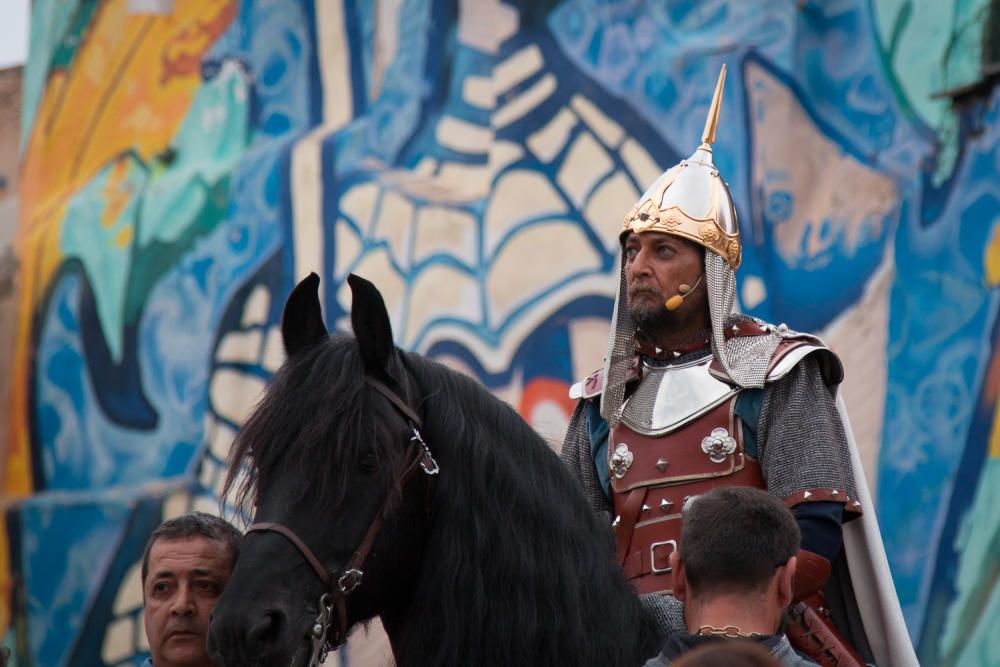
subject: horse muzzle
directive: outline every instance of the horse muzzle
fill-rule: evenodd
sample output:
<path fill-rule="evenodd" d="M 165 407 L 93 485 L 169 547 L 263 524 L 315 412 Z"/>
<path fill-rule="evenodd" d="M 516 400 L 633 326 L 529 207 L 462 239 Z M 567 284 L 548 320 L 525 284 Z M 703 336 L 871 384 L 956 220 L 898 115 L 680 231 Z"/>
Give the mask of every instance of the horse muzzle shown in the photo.
<path fill-rule="evenodd" d="M 302 667 L 309 661 L 310 651 L 309 634 L 313 625 L 312 619 L 302 615 L 292 618 L 287 611 L 274 606 L 262 607 L 251 605 L 245 607 L 223 606 L 221 599 L 213 613 L 208 635 L 208 652 L 215 662 L 224 667 L 233 667 L 286 665 Z"/>

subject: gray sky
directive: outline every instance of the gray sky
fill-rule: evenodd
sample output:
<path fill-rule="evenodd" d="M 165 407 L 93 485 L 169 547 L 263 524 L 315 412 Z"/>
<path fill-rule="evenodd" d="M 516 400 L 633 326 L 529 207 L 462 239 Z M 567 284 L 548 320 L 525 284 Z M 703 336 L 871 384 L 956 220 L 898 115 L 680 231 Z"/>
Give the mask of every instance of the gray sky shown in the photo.
<path fill-rule="evenodd" d="M 29 0 L 0 0 L 0 69 L 23 64 L 27 60 L 29 35 L 28 27 L 29 23 Z"/>

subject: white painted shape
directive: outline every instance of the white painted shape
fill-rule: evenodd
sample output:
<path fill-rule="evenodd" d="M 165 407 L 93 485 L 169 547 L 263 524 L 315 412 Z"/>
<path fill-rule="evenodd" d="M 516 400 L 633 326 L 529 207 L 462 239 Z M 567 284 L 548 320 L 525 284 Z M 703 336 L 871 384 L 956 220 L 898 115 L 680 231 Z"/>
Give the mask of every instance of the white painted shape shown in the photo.
<path fill-rule="evenodd" d="M 116 617 L 141 607 L 143 603 L 141 576 L 141 562 L 136 561 L 127 571 L 118 588 L 113 606 L 113 612 Z"/>
<path fill-rule="evenodd" d="M 130 616 L 114 620 L 108 627 L 105 633 L 101 652 L 103 660 L 106 664 L 115 664 L 131 656 L 133 649 L 133 638 L 135 631 L 135 622 Z"/>
<path fill-rule="evenodd" d="M 486 256 L 493 255 L 497 245 L 507 234 L 513 228 L 524 221 L 544 216 L 563 215 L 567 209 L 565 203 L 545 176 L 538 172 L 526 170 L 517 170 L 505 173 L 496 184 L 490 197 L 484 217 L 484 231 L 486 235 Z"/>
<path fill-rule="evenodd" d="M 609 147 L 616 147 L 626 135 L 622 126 L 606 115 L 589 100 L 581 95 L 577 94 L 571 99 L 570 104 L 577 112 L 581 118 L 600 139 Z"/>
<path fill-rule="evenodd" d="M 321 157 L 322 141 L 328 132 L 328 128 L 317 128 L 296 143 L 292 150 L 291 171 L 292 212 L 294 259 L 294 277 L 296 283 L 312 272 L 323 272 L 324 229 L 322 208 L 324 188 Z M 320 302 L 323 303 L 323 285 L 320 289 Z"/>
<path fill-rule="evenodd" d="M 415 175 L 432 176 L 437 168 L 437 160 L 426 156 L 422 158 L 412 170 Z"/>
<path fill-rule="evenodd" d="M 24 65 L 27 61 L 29 50 L 28 38 L 30 33 L 31 0 L 4 0 L 4 19 L 0 25 L 0 69 Z"/>
<path fill-rule="evenodd" d="M 251 292 L 244 305 L 241 321 L 241 326 L 245 328 L 255 326 L 266 324 L 270 306 L 270 291 L 263 285 L 257 285 Z"/>
<path fill-rule="evenodd" d="M 502 128 L 520 119 L 543 103 L 557 89 L 557 78 L 549 72 L 529 88 L 496 111 L 491 118 L 491 123 L 494 128 Z"/>
<path fill-rule="evenodd" d="M 505 92 L 514 86 L 522 82 L 540 70 L 544 64 L 544 59 L 540 48 L 535 44 L 531 44 L 521 49 L 496 66 L 493 71 L 493 81 L 494 89 L 498 94 Z"/>
<path fill-rule="evenodd" d="M 570 134 L 577 122 L 577 117 L 570 109 L 563 107 L 546 125 L 528 137 L 526 142 L 528 147 L 540 161 L 547 163 L 552 161 L 563 148 L 568 140 Z"/>
<path fill-rule="evenodd" d="M 533 428 L 546 442 L 553 449 L 559 454 L 564 439 L 570 416 L 566 414 L 562 406 L 554 401 L 540 401 L 526 418 Z"/>
<path fill-rule="evenodd" d="M 517 32 L 519 25 L 519 14 L 517 10 L 499 0 L 459 0 L 458 41 L 464 45 L 491 54 L 497 54 L 501 44 Z"/>
<path fill-rule="evenodd" d="M 430 183 L 423 184 L 427 189 L 419 189 L 412 188 L 407 191 L 426 193 L 427 197 L 433 201 L 447 202 L 456 204 L 475 201 L 484 198 L 489 194 L 493 173 L 492 167 L 488 165 L 468 165 L 451 162 L 445 162 L 441 164 L 436 178 Z"/>
<path fill-rule="evenodd" d="M 635 180 L 641 187 L 654 182 L 665 171 L 651 156 L 642 145 L 630 137 L 623 144 L 620 153 L 622 158 Z"/>
<path fill-rule="evenodd" d="M 165 521 L 181 515 L 188 511 L 190 500 L 189 494 L 185 492 L 178 492 L 170 495 L 164 500 L 163 509 L 163 520 Z"/>
<path fill-rule="evenodd" d="M 614 164 L 607 152 L 590 133 L 585 132 L 578 135 L 574 141 L 557 174 L 556 180 L 573 203 L 581 208 L 596 184 L 614 168 Z M 628 211 L 627 207 L 622 215 Z"/>
<path fill-rule="evenodd" d="M 344 2 L 325 0 L 315 0 L 314 4 L 316 19 L 318 58 L 323 95 L 323 114 L 324 124 L 337 128 L 344 126 L 353 118 L 353 106 L 351 56 L 345 23 Z"/>
<path fill-rule="evenodd" d="M 373 235 L 377 238 L 387 240 L 390 250 L 398 265 L 405 267 L 409 266 L 410 232 L 414 219 L 414 205 L 410 200 L 394 190 L 387 190 L 383 197 L 379 213 L 379 219 Z"/>
<path fill-rule="evenodd" d="M 521 315 L 510 322 L 502 339 L 496 344 L 486 342 L 480 335 L 469 331 L 466 327 L 443 323 L 434 327 L 422 341 L 418 350 L 425 352 L 443 340 L 463 345 L 489 373 L 499 373 L 509 369 L 513 355 L 524 341 L 556 310 L 578 298 L 601 295 L 613 298 L 617 267 L 612 272 L 589 273 L 569 281 L 534 301 Z M 540 292 L 541 287 L 537 286 L 527 295 L 533 297 Z"/>
<path fill-rule="evenodd" d="M 398 49 L 399 37 L 399 21 L 403 0 L 376 0 L 375 17 L 374 44 L 372 50 L 372 61 L 370 71 L 370 77 L 371 83 L 368 97 L 371 102 L 380 95 L 385 72 L 395 58 Z"/>
<path fill-rule="evenodd" d="M 490 146 L 489 157 L 489 167 L 498 173 L 511 164 L 521 159 L 524 155 L 524 151 L 519 144 L 508 141 L 497 141 Z"/>
<path fill-rule="evenodd" d="M 464 78 L 462 82 L 462 96 L 463 100 L 473 106 L 483 109 L 493 109 L 496 103 L 496 99 L 493 82 L 490 78 L 471 75 Z"/>
<path fill-rule="evenodd" d="M 208 448 L 212 455 L 221 461 L 225 461 L 227 456 L 229 456 L 229 450 L 236 438 L 236 432 L 226 424 L 217 421 L 214 429 L 212 433 L 212 439 L 208 441 Z"/>
<path fill-rule="evenodd" d="M 630 179 L 622 171 L 618 171 L 603 182 L 591 196 L 584 211 L 584 216 L 588 223 L 605 243 L 605 248 L 612 253 L 618 252 L 620 246 L 618 237 L 622 230 L 624 217 L 639 196 Z"/>
<path fill-rule="evenodd" d="M 769 240 L 787 265 L 820 268 L 842 255 L 852 256 L 858 249 L 871 245 L 899 215 L 900 201 L 897 185 L 889 175 L 863 162 L 847 151 L 813 120 L 791 88 L 763 66 L 748 61 L 745 71 L 749 107 L 759 111 L 750 115 L 752 135 L 768 139 L 751 141 L 753 223 L 759 228 L 773 202 L 782 202 L 780 214 L 770 215 Z"/>
<path fill-rule="evenodd" d="M 242 425 L 265 388 L 265 382 L 256 376 L 224 368 L 219 368 L 214 372 L 210 381 L 210 394 L 212 405 L 218 414 L 235 424 Z"/>
<path fill-rule="evenodd" d="M 213 498 L 204 495 L 200 495 L 195 498 L 191 511 L 200 511 L 215 516 L 219 516 L 219 509 L 218 502 Z"/>
<path fill-rule="evenodd" d="M 610 327 L 610 311 L 607 318 L 588 317 L 584 318 L 574 318 L 569 322 L 568 330 L 574 381 L 579 381 L 584 379 L 603 365 L 603 358 L 606 352 Z"/>
<path fill-rule="evenodd" d="M 278 326 L 270 328 L 265 341 L 261 364 L 265 370 L 272 373 L 276 372 L 285 361 L 286 355 L 280 329 Z"/>
<path fill-rule="evenodd" d="M 214 490 L 218 477 L 225 477 L 218 474 L 220 466 L 216 464 L 210 459 L 204 458 L 201 462 L 199 481 L 202 487 L 208 490 Z"/>
<path fill-rule="evenodd" d="M 233 331 L 227 334 L 220 343 L 215 357 L 216 361 L 256 364 L 260 356 L 262 340 L 262 334 L 258 329 L 248 331 Z"/>
<path fill-rule="evenodd" d="M 367 232 L 373 215 L 380 191 L 379 186 L 371 182 L 365 182 L 352 187 L 340 197 L 339 205 L 340 211 L 350 217 L 363 233 Z"/>
<path fill-rule="evenodd" d="M 749 274 L 742 277 L 741 299 L 743 307 L 747 309 L 753 309 L 764 301 L 767 297 L 766 283 L 758 276 Z"/>
<path fill-rule="evenodd" d="M 445 265 L 437 264 L 430 266 L 419 274 L 411 286 L 408 299 L 409 309 L 405 338 L 408 345 L 419 335 L 426 324 L 436 318 L 445 317 L 453 317 L 462 321 L 476 322 L 481 321 L 483 314 L 478 280 L 474 277 Z"/>
<path fill-rule="evenodd" d="M 363 250 L 362 242 L 352 227 L 345 218 L 341 217 L 336 222 L 334 228 L 334 238 L 335 270 L 338 278 L 333 278 L 335 282 L 347 272 Z"/>
<path fill-rule="evenodd" d="M 494 134 L 492 129 L 471 123 L 467 121 L 451 116 L 443 116 L 439 121 L 435 129 L 435 137 L 442 146 L 455 151 L 465 153 L 485 153 L 493 142 Z"/>
<path fill-rule="evenodd" d="M 540 288 L 557 284 L 575 273 L 598 270 L 602 258 L 591 245 L 579 226 L 569 220 L 530 226 L 519 231 L 500 249 L 491 266 L 487 278 L 487 293 L 490 303 L 489 316 L 491 325 L 498 326 L 520 305 L 530 300 Z"/>
<path fill-rule="evenodd" d="M 416 231 L 414 242 L 414 262 L 418 263 L 437 253 L 449 254 L 470 267 L 475 266 L 477 259 L 477 224 L 472 214 L 466 211 L 449 207 L 432 205 L 420 208 L 417 214 Z"/>

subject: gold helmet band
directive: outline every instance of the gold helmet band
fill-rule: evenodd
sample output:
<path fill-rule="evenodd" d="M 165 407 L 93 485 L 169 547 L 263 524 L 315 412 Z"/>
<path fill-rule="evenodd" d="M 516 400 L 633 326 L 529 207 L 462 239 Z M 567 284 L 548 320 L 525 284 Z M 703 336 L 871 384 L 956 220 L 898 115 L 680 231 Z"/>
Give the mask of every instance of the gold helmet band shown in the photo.
<path fill-rule="evenodd" d="M 686 238 L 718 254 L 735 270 L 741 262 L 741 248 L 737 215 L 727 186 L 713 163 L 711 145 L 715 139 L 726 71 L 723 64 L 702 136 L 702 143 L 691 157 L 668 170 L 657 179 L 627 215 L 620 236 L 622 240 L 628 233 L 661 232 Z"/>

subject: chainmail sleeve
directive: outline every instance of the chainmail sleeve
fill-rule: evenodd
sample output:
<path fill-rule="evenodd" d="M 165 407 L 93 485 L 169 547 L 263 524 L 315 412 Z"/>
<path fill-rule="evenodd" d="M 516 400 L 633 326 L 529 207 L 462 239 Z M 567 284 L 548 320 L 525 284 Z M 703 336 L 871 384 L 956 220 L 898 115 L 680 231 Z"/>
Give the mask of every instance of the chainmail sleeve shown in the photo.
<path fill-rule="evenodd" d="M 758 422 L 759 459 L 767 488 L 774 495 L 785 501 L 796 494 L 817 489 L 843 489 L 851 499 L 857 497 L 848 442 L 832 388 L 825 383 L 818 363 L 811 354 L 805 358 L 783 378 L 767 386 L 763 399 Z"/>
<path fill-rule="evenodd" d="M 586 420 L 590 402 L 597 399 L 585 399 L 579 401 L 569 423 L 561 452 L 561 458 L 573 475 L 581 482 L 586 497 L 595 512 L 606 515 L 608 526 L 611 522 L 612 506 L 601 488 L 591 453 L 591 446 Z"/>

